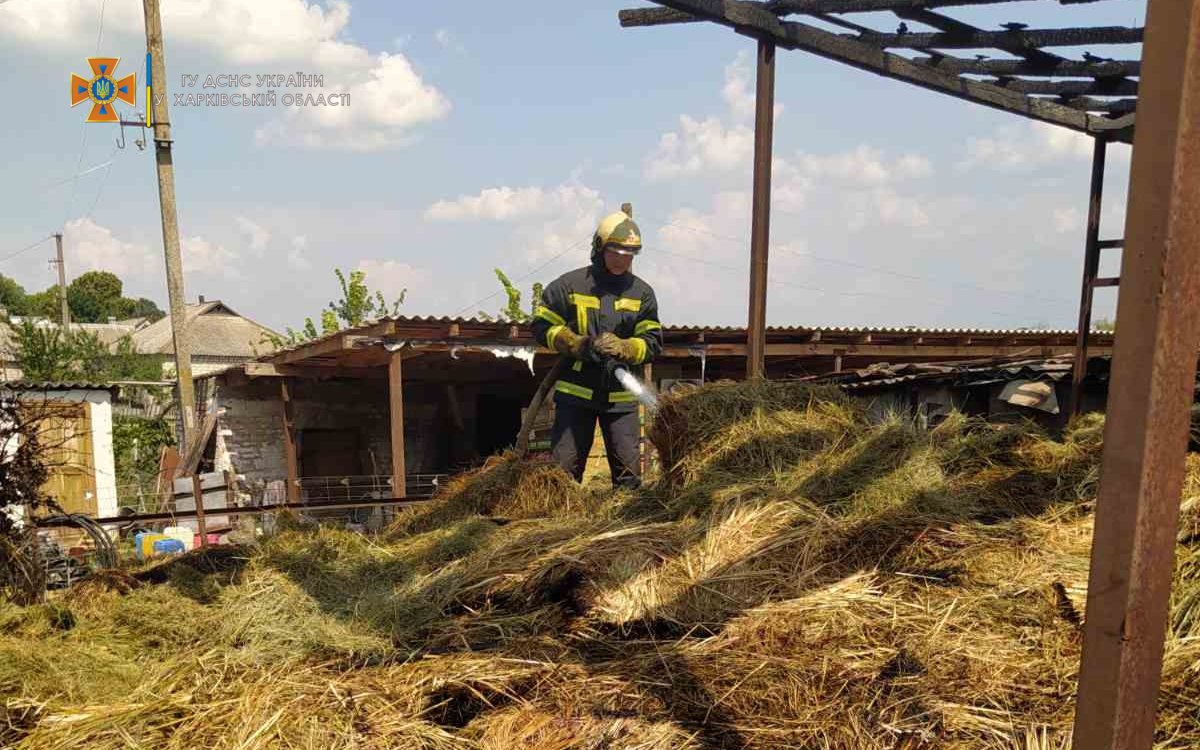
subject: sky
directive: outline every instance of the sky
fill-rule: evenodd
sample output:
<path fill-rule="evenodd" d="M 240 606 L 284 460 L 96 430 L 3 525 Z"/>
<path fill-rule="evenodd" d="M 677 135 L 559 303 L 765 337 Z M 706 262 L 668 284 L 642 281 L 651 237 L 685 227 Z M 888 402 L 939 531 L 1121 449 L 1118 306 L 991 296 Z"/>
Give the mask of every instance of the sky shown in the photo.
<path fill-rule="evenodd" d="M 590 236 L 599 218 L 630 201 L 646 242 L 634 270 L 656 288 L 665 324 L 745 325 L 747 311 L 753 134 L 754 41 L 708 23 L 622 30 L 617 10 L 648 5 L 630 0 L 404 3 L 375 0 L 169 0 L 162 8 L 186 297 L 215 299 L 275 330 L 299 326 L 339 295 L 333 269 L 365 271 L 368 285 L 393 299 L 405 290 L 404 315 L 464 315 L 499 310 L 504 300 L 492 269 L 500 268 L 524 289 L 587 263 Z M 779 52 L 777 70 L 768 320 L 773 326 L 1076 327 L 1092 146 L 1087 137 L 890 80 L 800 52 Z M 9 106 L 2 130 L 8 145 L 0 190 L 0 271 L 36 292 L 56 282 L 50 233 L 63 232 L 68 279 L 93 269 L 113 271 L 125 281 L 127 296 L 147 296 L 166 308 L 166 285 L 153 150 L 133 145 L 141 131 L 107 124 L 83 124 L 89 104 L 69 107 L 70 76 L 88 74 L 87 56 L 119 57 L 117 77 L 137 73 L 138 110 L 144 111 L 144 25 L 139 0 L 0 0 L 0 82 Z M 1013 19 L 1039 26 L 1142 24 L 1146 0 L 1120 0 L 1065 6 L 1039 0 L 945 13 L 990 29 Z M 276 94 L 350 94 L 344 108 L 176 106 L 175 94 L 264 94 L 258 75 L 321 75 L 322 88 L 275 88 Z M 1111 147 L 1101 236 L 1122 236 L 1131 149 Z M 251 75 L 251 88 L 203 88 L 207 77 Z M 1098 289 L 1095 316 L 1113 318 L 1116 290 Z M 1137 58 L 1140 48 L 1088 49 L 1110 57 Z M 1108 250 L 1101 273 L 1117 275 L 1120 250 Z M 896 18 L 877 13 L 864 21 L 891 31 Z M 1084 49 L 1055 50 L 1077 60 Z"/>

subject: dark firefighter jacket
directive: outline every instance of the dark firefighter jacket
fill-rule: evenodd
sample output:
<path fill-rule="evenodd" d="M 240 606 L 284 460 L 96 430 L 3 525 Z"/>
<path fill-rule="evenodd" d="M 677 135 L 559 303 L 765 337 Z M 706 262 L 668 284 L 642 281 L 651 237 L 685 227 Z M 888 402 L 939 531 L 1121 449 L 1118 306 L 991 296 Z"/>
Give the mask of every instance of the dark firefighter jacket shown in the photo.
<path fill-rule="evenodd" d="M 581 335 L 594 337 L 610 331 L 621 338 L 633 338 L 644 343 L 644 349 L 636 365 L 649 362 L 662 351 L 662 334 L 655 294 L 649 284 L 632 274 L 612 275 L 603 266 L 603 261 L 598 260 L 590 266 L 565 273 L 546 287 L 532 323 L 532 330 L 538 343 L 552 349 L 555 338 L 565 327 Z M 599 411 L 633 411 L 637 405 L 636 396 L 622 386 L 612 372 L 618 363 L 576 360 L 559 379 L 555 387 L 555 403 L 583 406 Z M 637 367 L 630 366 L 633 375 L 639 375 Z"/>

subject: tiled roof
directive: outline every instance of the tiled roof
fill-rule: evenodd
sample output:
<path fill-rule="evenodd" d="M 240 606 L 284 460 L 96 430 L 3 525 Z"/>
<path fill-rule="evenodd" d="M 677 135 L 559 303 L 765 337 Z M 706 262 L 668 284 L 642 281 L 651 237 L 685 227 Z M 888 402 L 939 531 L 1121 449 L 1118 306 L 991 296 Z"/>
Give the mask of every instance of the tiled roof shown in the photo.
<path fill-rule="evenodd" d="M 274 347 L 264 337 L 275 332 L 240 315 L 219 301 L 209 301 L 204 304 L 187 305 L 187 315 L 190 346 L 193 356 L 206 356 L 252 358 L 274 351 Z M 168 316 L 134 333 L 132 339 L 137 351 L 148 354 L 174 354 L 174 346 L 171 322 Z"/>

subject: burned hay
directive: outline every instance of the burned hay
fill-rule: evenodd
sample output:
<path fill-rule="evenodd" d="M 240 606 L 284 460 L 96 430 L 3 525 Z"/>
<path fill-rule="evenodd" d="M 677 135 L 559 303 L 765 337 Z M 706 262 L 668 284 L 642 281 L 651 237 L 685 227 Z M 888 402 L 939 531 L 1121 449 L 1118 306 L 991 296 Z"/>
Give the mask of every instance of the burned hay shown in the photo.
<path fill-rule="evenodd" d="M 591 495 L 542 465 L 503 461 L 450 483 L 437 502 L 375 539 L 330 529 L 289 529 L 240 552 L 239 572 L 178 567 L 128 591 L 96 588 L 53 603 L 67 612 L 35 607 L 0 609 L 0 691 L 14 697 L 11 743 L 21 748 L 155 746 L 384 748 L 752 748 L 1038 750 L 1070 743 L 1102 422 L 1080 419 L 1057 440 L 1031 424 L 997 427 L 956 415 L 930 432 L 898 417 L 872 423 L 857 405 L 802 384 L 761 383 L 746 387 L 723 383 L 668 398 L 651 432 L 663 453 L 664 475 L 637 494 L 616 499 Z M 1200 459 L 1189 457 L 1158 719 L 1157 750 L 1200 746 L 1200 540 L 1195 536 Z"/>

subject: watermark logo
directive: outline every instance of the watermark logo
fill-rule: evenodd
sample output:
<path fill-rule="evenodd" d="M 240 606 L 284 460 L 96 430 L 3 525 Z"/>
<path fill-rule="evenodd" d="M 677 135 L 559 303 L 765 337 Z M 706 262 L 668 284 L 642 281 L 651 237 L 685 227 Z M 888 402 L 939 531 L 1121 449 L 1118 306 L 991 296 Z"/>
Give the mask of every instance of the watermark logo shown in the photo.
<path fill-rule="evenodd" d="M 90 100 L 92 107 L 85 122 L 90 123 L 116 123 L 120 121 L 113 105 L 117 100 L 136 107 L 136 73 L 119 80 L 115 79 L 115 71 L 120 58 L 89 57 L 88 62 L 92 72 L 91 80 L 72 74 L 71 80 L 71 107 Z"/>

